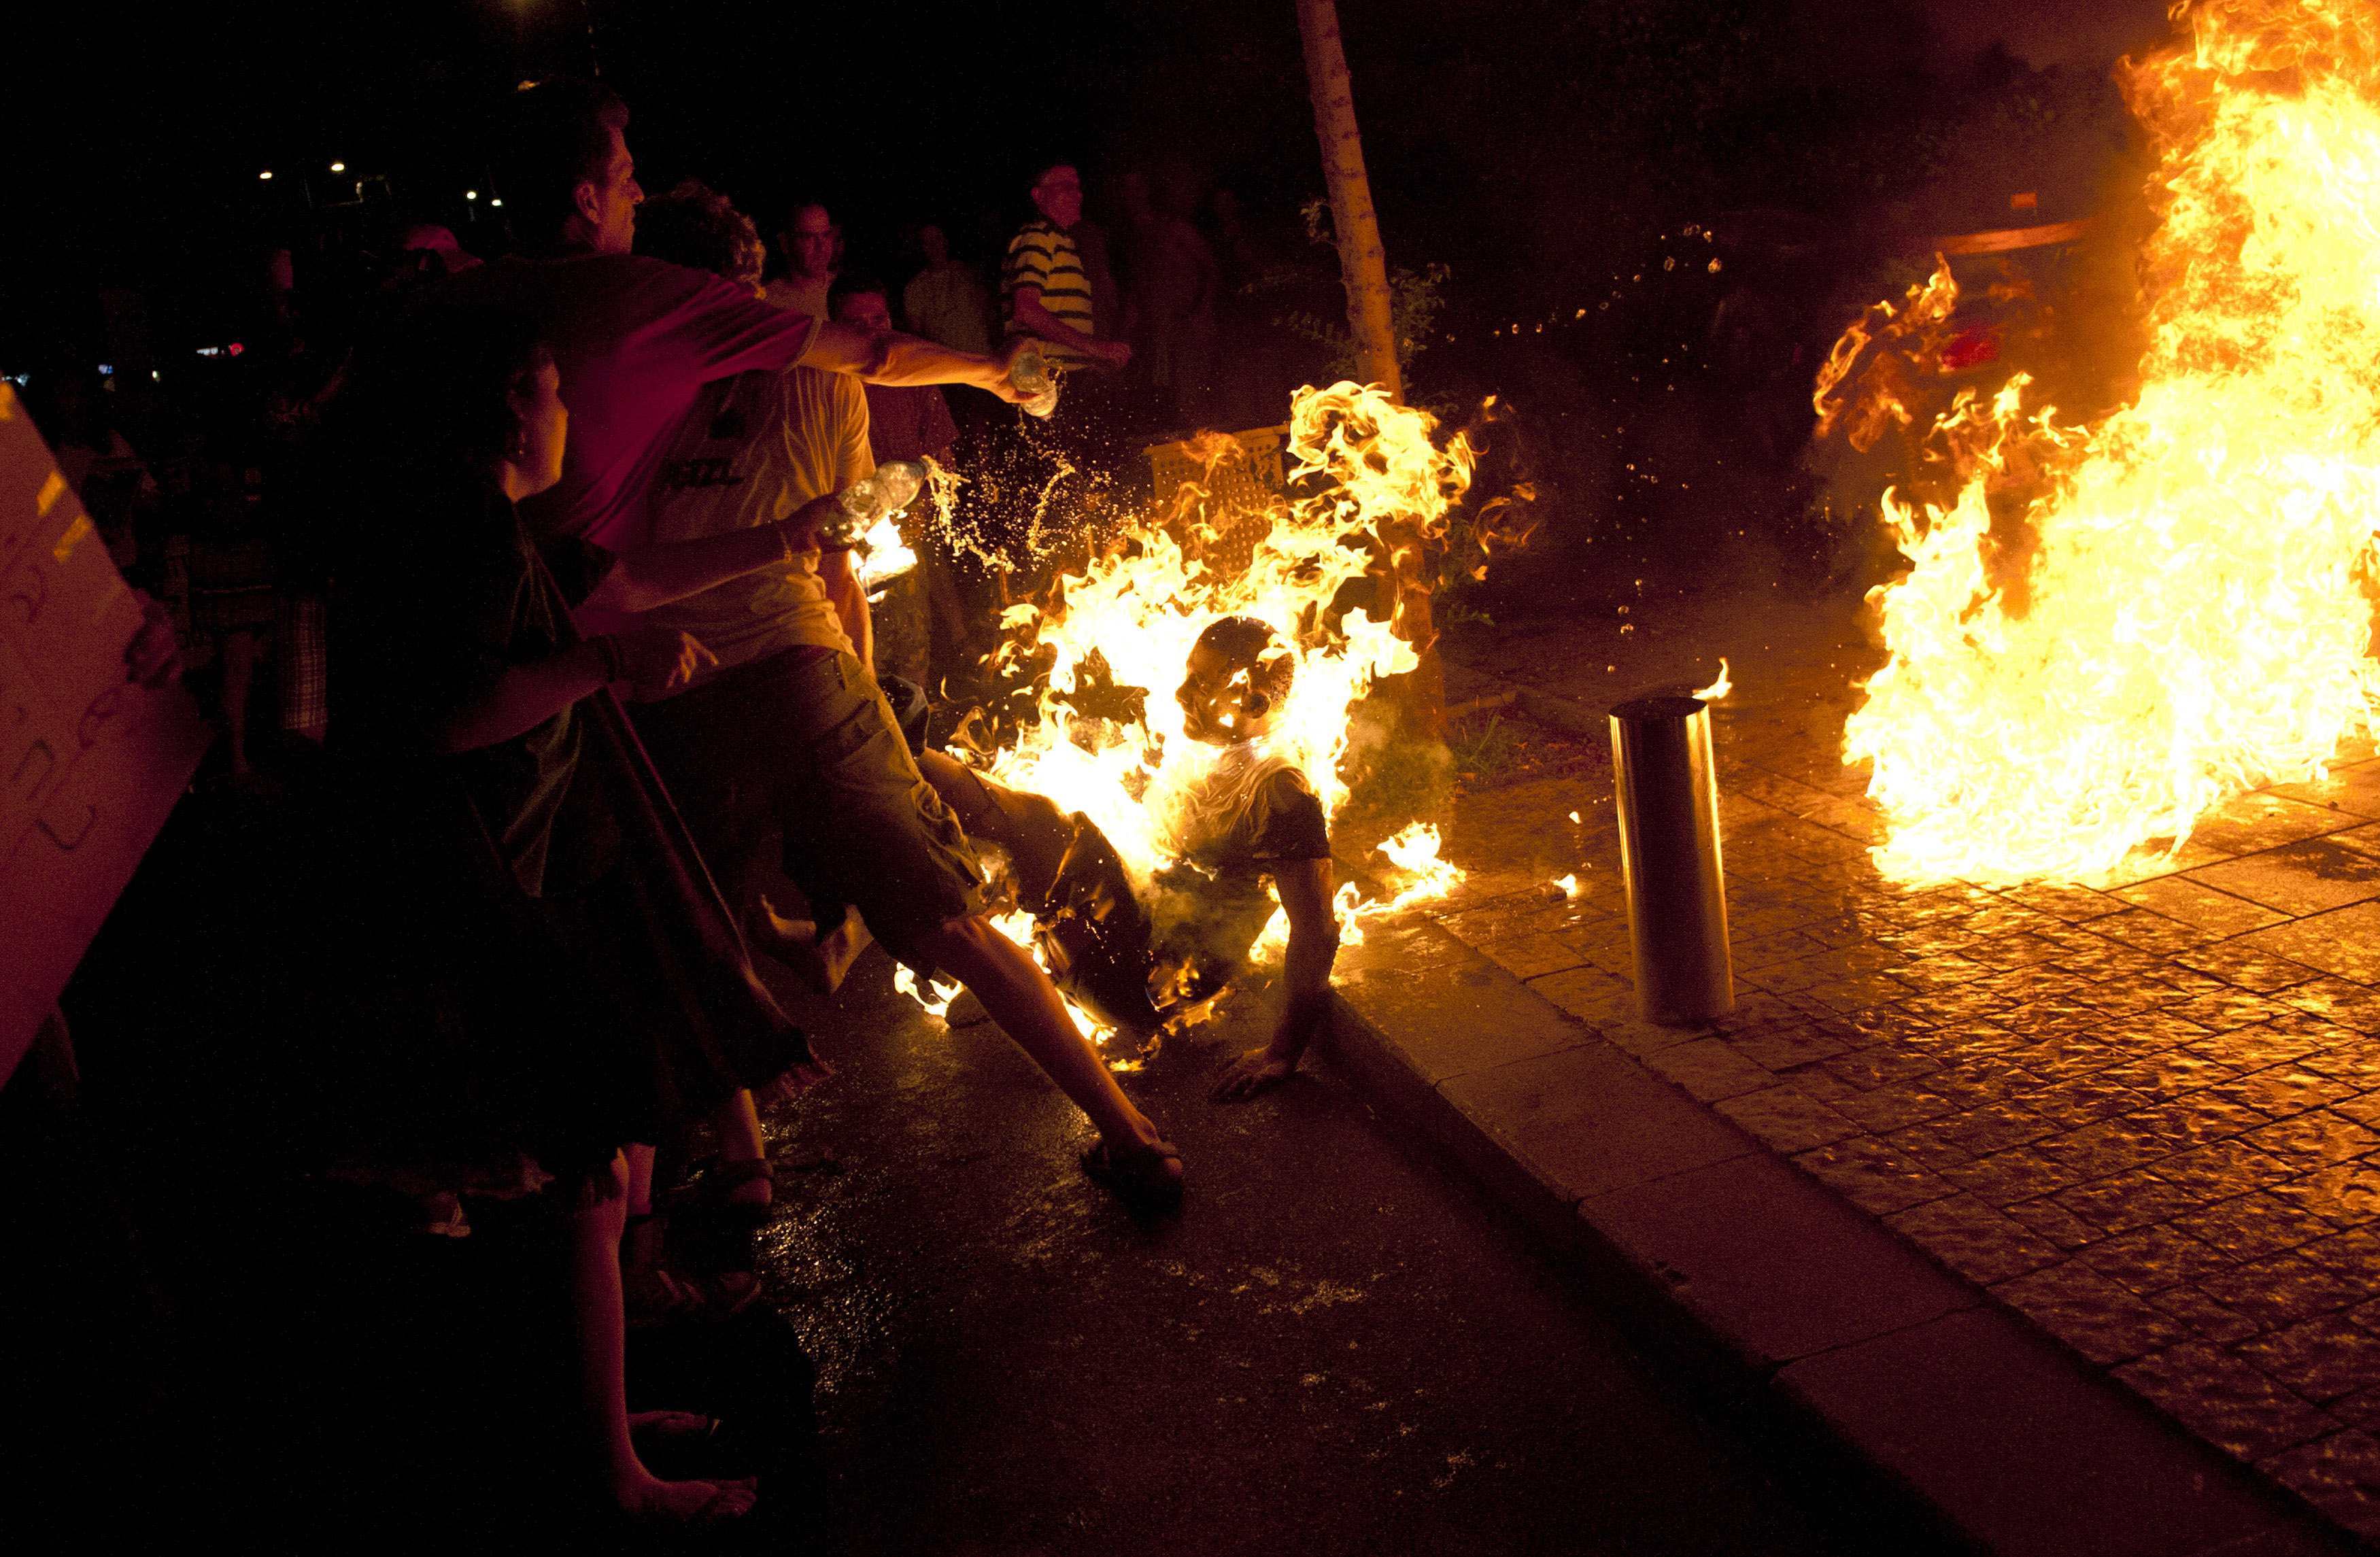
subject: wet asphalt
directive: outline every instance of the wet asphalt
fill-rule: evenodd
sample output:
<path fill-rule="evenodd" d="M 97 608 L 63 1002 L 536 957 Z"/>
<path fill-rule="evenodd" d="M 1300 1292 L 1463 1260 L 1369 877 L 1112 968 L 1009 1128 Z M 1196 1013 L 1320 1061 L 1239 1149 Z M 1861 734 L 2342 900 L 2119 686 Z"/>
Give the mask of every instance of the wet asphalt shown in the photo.
<path fill-rule="evenodd" d="M 820 1550 L 889 1553 L 1337 1552 L 1816 1553 L 1900 1546 L 1864 1524 L 1855 1498 L 1779 1457 L 1777 1437 L 1649 1360 L 1439 1156 L 1375 1113 L 1351 1080 L 1316 1064 L 1286 1089 L 1239 1105 L 1211 1105 L 1205 1093 L 1224 1058 L 1264 1036 L 1263 1010 L 1252 1007 L 1170 1047 L 1125 1087 L 1187 1154 L 1191 1191 L 1178 1218 L 1135 1222 L 1079 1171 L 1089 1126 L 991 1025 L 948 1030 L 890 991 L 888 964 L 871 952 L 818 1028 L 837 1077 L 770 1121 L 781 1210 L 761 1235 L 762 1270 L 819 1368 L 820 1505 L 800 1521 Z"/>

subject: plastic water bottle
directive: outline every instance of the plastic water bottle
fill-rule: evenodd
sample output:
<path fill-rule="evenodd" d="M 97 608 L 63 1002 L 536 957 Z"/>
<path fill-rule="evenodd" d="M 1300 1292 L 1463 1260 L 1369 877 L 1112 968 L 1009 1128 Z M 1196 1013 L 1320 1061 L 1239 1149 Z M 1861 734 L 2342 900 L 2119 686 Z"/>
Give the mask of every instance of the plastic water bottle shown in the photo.
<path fill-rule="evenodd" d="M 926 469 L 921 462 L 911 460 L 893 460 L 878 466 L 874 472 L 835 494 L 838 516 L 823 539 L 837 551 L 855 545 L 880 520 L 907 507 L 925 482 Z"/>
<path fill-rule="evenodd" d="M 1020 407 L 1038 418 L 1047 419 L 1054 413 L 1059 398 L 1058 379 L 1037 347 L 1027 346 L 1012 363 L 1010 374 L 1012 383 L 1024 397 Z"/>

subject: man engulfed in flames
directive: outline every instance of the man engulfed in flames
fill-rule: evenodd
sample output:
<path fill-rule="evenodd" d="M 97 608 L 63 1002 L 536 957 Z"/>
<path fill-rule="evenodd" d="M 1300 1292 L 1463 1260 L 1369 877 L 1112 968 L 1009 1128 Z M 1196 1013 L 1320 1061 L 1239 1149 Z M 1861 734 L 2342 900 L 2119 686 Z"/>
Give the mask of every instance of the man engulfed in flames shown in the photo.
<path fill-rule="evenodd" d="M 1384 570 L 1412 571 L 1385 536 L 1424 544 L 1467 488 L 1475 452 L 1462 433 L 1437 444 L 1434 418 L 1369 389 L 1347 383 L 1301 392 L 1293 407 L 1290 444 L 1300 495 L 1233 522 L 1247 553 L 1223 563 L 1212 526 L 1152 519 L 1135 524 L 1038 603 L 1011 606 L 998 664 L 1030 686 L 1033 709 L 1001 742 L 929 755 L 921 766 L 974 835 L 1002 847 L 1020 909 L 1001 926 L 1035 945 L 1090 1032 L 1121 1031 L 1144 1043 L 1159 1027 L 1196 1021 L 1243 962 L 1282 956 L 1286 1000 L 1271 1040 L 1233 1064 L 1219 1091 L 1239 1096 L 1288 1076 L 1324 1017 L 1334 955 L 1364 915 L 1445 893 L 1460 875 L 1439 858 L 1436 829 L 1415 824 L 1382 845 L 1394 895 L 1366 903 L 1354 882 L 1333 891 L 1329 820 L 1344 802 L 1351 711 L 1379 677 L 1415 669 L 1416 649 L 1366 608 Z M 904 985 L 935 1011 L 953 991 Z"/>

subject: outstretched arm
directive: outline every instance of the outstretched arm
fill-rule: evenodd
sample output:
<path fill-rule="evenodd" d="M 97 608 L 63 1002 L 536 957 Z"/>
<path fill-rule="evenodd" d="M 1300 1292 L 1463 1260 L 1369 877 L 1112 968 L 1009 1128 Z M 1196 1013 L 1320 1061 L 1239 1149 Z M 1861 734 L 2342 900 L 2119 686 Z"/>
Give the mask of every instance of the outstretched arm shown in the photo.
<path fill-rule="evenodd" d="M 1339 945 L 1338 927 L 1331 905 L 1332 868 L 1330 858 L 1285 863 L 1275 871 L 1275 886 L 1291 930 L 1283 968 L 1285 1001 L 1269 1044 L 1247 1052 L 1229 1068 L 1213 1094 L 1219 1101 L 1244 1098 L 1282 1081 L 1294 1072 L 1305 1049 L 1329 1018 L 1330 977 Z"/>
<path fill-rule="evenodd" d="M 1014 344 L 997 357 L 964 352 L 919 337 L 891 332 L 876 333 L 839 321 L 821 323 L 815 340 L 800 360 L 804 366 L 853 375 L 868 383 L 892 386 L 945 383 L 970 384 L 1014 404 L 1023 398 L 1009 379 L 1010 360 L 1022 347 Z"/>

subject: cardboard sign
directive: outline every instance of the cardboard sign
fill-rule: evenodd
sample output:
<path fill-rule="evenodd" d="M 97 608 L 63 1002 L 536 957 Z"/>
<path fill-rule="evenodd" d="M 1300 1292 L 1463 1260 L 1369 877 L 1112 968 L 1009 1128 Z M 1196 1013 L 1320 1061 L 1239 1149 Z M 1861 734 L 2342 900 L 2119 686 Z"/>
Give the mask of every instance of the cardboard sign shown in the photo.
<path fill-rule="evenodd" d="M 211 736 L 189 695 L 177 686 L 152 692 L 128 682 L 125 654 L 141 622 L 141 609 L 10 385 L 0 382 L 0 1082 L 11 1073 L 194 772 Z"/>

